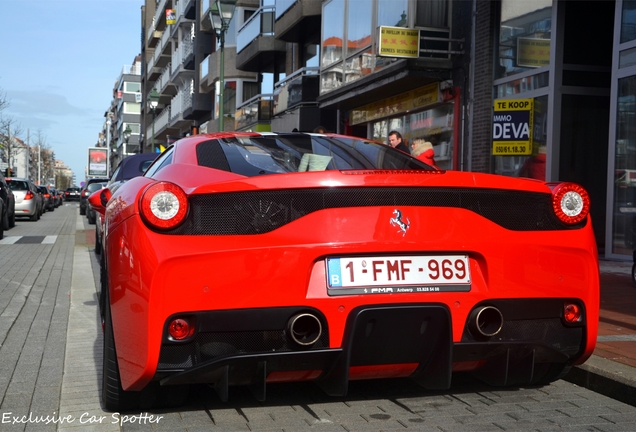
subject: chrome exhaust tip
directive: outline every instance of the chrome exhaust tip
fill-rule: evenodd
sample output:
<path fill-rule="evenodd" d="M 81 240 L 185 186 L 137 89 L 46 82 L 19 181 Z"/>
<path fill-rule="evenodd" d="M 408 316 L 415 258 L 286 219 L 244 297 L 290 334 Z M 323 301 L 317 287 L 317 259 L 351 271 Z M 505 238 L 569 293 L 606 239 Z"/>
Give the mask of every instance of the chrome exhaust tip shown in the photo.
<path fill-rule="evenodd" d="M 475 336 L 488 338 L 496 335 L 500 332 L 503 326 L 503 315 L 498 308 L 491 306 L 485 306 L 474 309 L 469 316 L 469 328 L 472 334 Z"/>
<path fill-rule="evenodd" d="M 322 335 L 322 324 L 318 317 L 309 313 L 301 313 L 296 315 L 295 315 L 288 321 L 287 328 L 287 332 L 292 341 L 300 346 L 307 347 L 316 343 Z"/>

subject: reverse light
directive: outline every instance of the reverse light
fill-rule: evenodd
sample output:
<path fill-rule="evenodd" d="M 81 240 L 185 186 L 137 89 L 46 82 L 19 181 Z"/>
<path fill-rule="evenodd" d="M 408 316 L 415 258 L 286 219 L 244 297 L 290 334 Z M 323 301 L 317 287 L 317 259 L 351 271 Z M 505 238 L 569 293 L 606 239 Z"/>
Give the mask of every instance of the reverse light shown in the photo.
<path fill-rule="evenodd" d="M 567 323 L 576 323 L 581 321 L 582 313 L 581 309 L 578 304 L 570 303 L 564 303 L 564 318 Z"/>
<path fill-rule="evenodd" d="M 143 193 L 140 202 L 140 211 L 141 215 L 146 222 L 153 227 L 159 229 L 170 229 L 176 227 L 184 220 L 187 215 L 188 209 L 188 201 L 185 192 L 178 186 L 172 183 L 164 182 L 160 182 L 150 185 Z"/>
<path fill-rule="evenodd" d="M 178 340 L 182 340 L 194 334 L 194 326 L 190 324 L 188 320 L 180 318 L 177 318 L 172 320 L 169 324 L 168 329 L 169 334 L 173 339 Z"/>
<path fill-rule="evenodd" d="M 589 212 L 590 206 L 590 199 L 586 190 L 578 184 L 570 183 L 560 183 L 552 191 L 553 197 L 552 202 L 554 211 L 557 217 L 563 222 L 567 224 L 572 225 L 580 222 L 586 218 Z"/>

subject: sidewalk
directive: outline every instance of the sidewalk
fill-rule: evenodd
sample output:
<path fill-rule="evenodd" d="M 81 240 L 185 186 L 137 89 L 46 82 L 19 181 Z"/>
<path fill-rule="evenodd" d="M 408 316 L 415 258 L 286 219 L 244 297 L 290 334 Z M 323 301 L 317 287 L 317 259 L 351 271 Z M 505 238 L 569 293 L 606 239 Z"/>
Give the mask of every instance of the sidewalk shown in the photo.
<path fill-rule="evenodd" d="M 632 262 L 624 262 L 601 260 L 600 265 L 601 302 L 600 307 L 599 333 L 596 348 L 591 358 L 582 365 L 573 368 L 564 379 L 568 381 L 629 404 L 636 406 L 636 286 L 632 284 L 631 272 Z"/>

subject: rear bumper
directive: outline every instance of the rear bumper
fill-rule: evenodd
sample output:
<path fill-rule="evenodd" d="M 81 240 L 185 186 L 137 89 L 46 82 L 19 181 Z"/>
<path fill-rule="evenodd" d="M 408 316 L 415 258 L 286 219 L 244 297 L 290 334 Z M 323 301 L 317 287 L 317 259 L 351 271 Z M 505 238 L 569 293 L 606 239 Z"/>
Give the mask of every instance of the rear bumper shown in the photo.
<path fill-rule="evenodd" d="M 533 372 L 537 363 L 569 364 L 580 357 L 585 347 L 585 320 L 574 326 L 565 324 L 559 315 L 559 307 L 565 299 L 519 299 L 489 302 L 501 309 L 504 320 L 502 331 L 490 338 L 475 337 L 466 322 L 462 342 L 453 343 L 451 311 L 443 304 L 378 305 L 362 306 L 352 310 L 347 319 L 342 347 L 328 348 L 328 322 L 320 311 L 309 308 L 281 308 L 202 312 L 184 315 L 195 321 L 199 332 L 186 342 L 170 341 L 165 328 L 156 379 L 160 379 L 162 385 L 211 383 L 222 397 L 227 394 L 227 387 L 233 385 L 251 385 L 264 399 L 266 383 L 279 373 L 295 373 L 288 376 L 313 376 L 326 393 L 336 396 L 346 395 L 349 379 L 394 377 L 397 369 L 427 389 L 447 389 L 450 385 L 454 365 L 471 363 L 479 366 L 482 378 L 494 384 L 529 384 L 535 379 Z M 313 313 L 322 323 L 323 334 L 312 347 L 299 347 L 290 339 L 287 324 L 290 318 L 299 313 Z M 515 316 L 515 310 L 523 310 L 520 316 Z"/>

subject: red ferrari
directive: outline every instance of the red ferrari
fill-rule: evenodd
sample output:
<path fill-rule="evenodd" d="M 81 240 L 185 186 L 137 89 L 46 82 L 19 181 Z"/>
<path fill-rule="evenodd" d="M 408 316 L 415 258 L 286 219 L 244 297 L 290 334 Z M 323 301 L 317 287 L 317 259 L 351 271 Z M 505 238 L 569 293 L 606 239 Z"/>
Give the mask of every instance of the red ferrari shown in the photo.
<path fill-rule="evenodd" d="M 389 146 L 356 137 L 297 133 L 225 133 L 184 137 L 160 155 L 144 174 L 121 185 L 113 194 L 106 188 L 90 197 L 91 204 L 104 215 L 102 298 L 104 326 L 103 400 L 107 409 L 119 411 L 154 402 L 182 403 L 190 383 L 207 383 L 216 389 L 222 401 L 227 399 L 229 385 L 250 385 L 258 399 L 265 399 L 267 383 L 312 380 L 329 395 L 346 395 L 349 380 L 408 377 L 427 389 L 447 389 L 454 371 L 468 371 L 493 386 L 539 385 L 561 378 L 571 365 L 584 363 L 595 347 L 599 314 L 599 269 L 587 191 L 573 183 L 552 183 L 469 172 L 440 171 Z"/>

